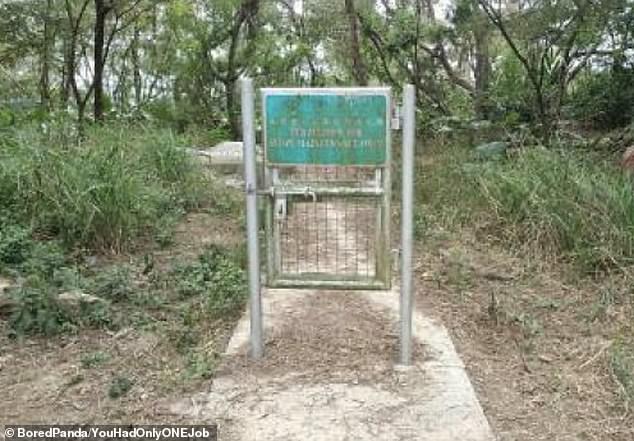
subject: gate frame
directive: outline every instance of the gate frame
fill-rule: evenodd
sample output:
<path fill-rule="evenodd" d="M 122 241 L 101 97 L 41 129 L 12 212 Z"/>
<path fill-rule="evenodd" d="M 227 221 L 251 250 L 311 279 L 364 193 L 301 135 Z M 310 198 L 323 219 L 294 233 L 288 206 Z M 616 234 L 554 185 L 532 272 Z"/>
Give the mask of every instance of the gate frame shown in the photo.
<path fill-rule="evenodd" d="M 255 124 L 253 84 L 251 78 L 243 78 L 241 82 L 242 90 L 241 96 L 243 133 L 243 150 L 244 158 L 248 254 L 249 312 L 250 330 L 250 356 L 258 360 L 264 356 L 262 304 L 262 297 L 260 281 L 257 194 Z M 416 140 L 416 88 L 408 83 L 403 90 L 403 126 L 402 155 L 403 167 L 402 180 L 401 247 L 402 245 L 401 268 L 399 354 L 399 362 L 406 367 L 412 363 L 412 319 L 414 299 L 412 295 L 413 211 L 414 196 L 413 191 L 413 176 L 414 148 Z"/>
<path fill-rule="evenodd" d="M 391 202 L 392 100 L 391 88 L 386 87 L 348 88 L 260 88 L 262 111 L 262 129 L 263 159 L 265 190 L 260 193 L 268 195 L 265 216 L 266 246 L 267 259 L 266 270 L 266 286 L 274 288 L 303 288 L 388 290 L 391 286 L 390 217 Z M 345 167 L 375 168 L 375 187 L 324 186 L 292 185 L 281 185 L 278 181 L 278 170 L 300 166 L 308 166 L 312 164 L 268 164 L 266 142 L 266 97 L 277 95 L 332 96 L 382 96 L 386 97 L 385 122 L 386 131 L 385 148 L 385 162 L 379 165 L 361 165 L 350 164 Z M 300 273 L 296 277 L 282 272 L 280 263 L 281 251 L 281 240 L 275 218 L 275 203 L 278 196 L 293 196 L 291 195 L 332 196 L 345 198 L 347 196 L 376 198 L 378 202 L 375 239 L 375 277 L 360 277 L 323 273 Z M 327 165 L 322 166 L 342 167 L 342 165 Z"/>

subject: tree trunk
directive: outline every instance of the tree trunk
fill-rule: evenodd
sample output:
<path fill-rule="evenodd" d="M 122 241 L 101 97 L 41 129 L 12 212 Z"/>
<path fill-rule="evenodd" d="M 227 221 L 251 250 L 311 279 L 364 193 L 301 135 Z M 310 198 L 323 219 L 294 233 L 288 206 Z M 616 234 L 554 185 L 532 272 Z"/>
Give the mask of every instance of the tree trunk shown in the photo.
<path fill-rule="evenodd" d="M 68 80 L 68 75 L 67 70 L 69 66 L 69 40 L 67 36 L 64 36 L 63 41 L 63 61 L 60 74 L 61 74 L 60 87 L 61 92 L 60 99 L 61 104 L 63 108 L 66 108 L 70 95 L 70 84 Z"/>
<path fill-rule="evenodd" d="M 352 74 L 356 83 L 361 86 L 367 86 L 368 82 L 368 74 L 367 69 L 363 61 L 360 47 L 359 26 L 354 0 L 345 0 L 345 11 L 349 22 L 350 32 L 350 53 L 352 61 Z"/>
<path fill-rule="evenodd" d="M 491 64 L 489 48 L 489 33 L 487 28 L 486 17 L 484 17 L 478 25 L 474 32 L 475 48 L 475 69 L 474 73 L 475 79 L 475 108 L 476 114 L 479 119 L 487 119 L 489 115 L 489 103 L 488 96 L 491 72 Z"/>
<path fill-rule="evenodd" d="M 141 104 L 142 98 L 142 80 L 140 70 L 138 49 L 139 39 L 139 30 L 138 25 L 135 25 L 134 34 L 132 45 L 131 55 L 133 68 L 133 79 L 135 99 L 135 103 L 137 107 Z"/>
<path fill-rule="evenodd" d="M 105 37 L 105 28 L 106 18 L 110 8 L 109 4 L 106 4 L 106 0 L 95 0 L 95 12 L 96 14 L 94 32 L 94 117 L 96 121 L 102 121 L 104 116 L 103 89 L 103 76 L 105 61 L 104 53 Z"/>
<path fill-rule="evenodd" d="M 40 84 L 40 103 L 43 109 L 47 111 L 50 110 L 50 79 L 49 75 L 50 67 L 50 60 L 52 40 L 52 27 L 51 23 L 52 0 L 47 0 L 46 12 L 44 19 L 44 29 L 42 46 L 41 61 Z"/>
<path fill-rule="evenodd" d="M 231 78 L 224 82 L 227 113 L 227 115 L 229 122 L 231 133 L 234 139 L 240 138 L 241 134 L 240 126 L 238 118 L 238 113 L 235 107 L 235 96 L 236 80 Z"/>

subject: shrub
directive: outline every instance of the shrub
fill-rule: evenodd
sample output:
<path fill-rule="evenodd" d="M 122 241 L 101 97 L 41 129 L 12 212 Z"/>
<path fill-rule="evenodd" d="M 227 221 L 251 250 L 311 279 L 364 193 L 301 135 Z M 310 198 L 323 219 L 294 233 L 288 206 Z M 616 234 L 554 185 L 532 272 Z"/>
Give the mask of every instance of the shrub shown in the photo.
<path fill-rule="evenodd" d="M 57 300 L 57 294 L 52 288 L 37 277 L 32 277 L 27 283 L 11 292 L 11 297 L 15 304 L 15 309 L 9 320 L 9 325 L 14 335 L 35 334 L 53 335 L 61 331 L 64 326 L 72 323 L 72 319 L 61 306 Z"/>
<path fill-rule="evenodd" d="M 0 218 L 0 246 L 0 262 L 7 264 L 18 264 L 23 262 L 27 256 L 31 245 L 30 236 L 30 230 L 21 226 L 9 223 L 8 220 Z"/>
<path fill-rule="evenodd" d="M 570 96 L 570 102 L 567 107 L 569 115 L 574 118 L 589 122 L 597 128 L 604 129 L 611 129 L 625 126 L 631 122 L 634 115 L 634 68 L 617 67 L 597 72 L 591 72 L 581 77 L 576 83 Z"/>
<path fill-rule="evenodd" d="M 112 324 L 109 306 L 106 302 L 91 302 L 79 301 L 75 304 L 61 301 L 59 295 L 60 289 L 50 282 L 36 275 L 31 275 L 24 283 L 10 291 L 13 311 L 9 318 L 10 334 L 16 336 L 38 334 L 49 336 L 63 332 L 71 331 L 83 326 L 94 327 L 107 326 Z"/>
<path fill-rule="evenodd" d="M 247 289 L 245 272 L 233 259 L 229 252 L 216 246 L 212 246 L 205 251 L 195 263 L 181 268 L 177 271 L 178 283 L 177 288 L 179 293 L 184 297 L 199 296 L 203 298 L 206 309 L 216 316 L 235 311 L 242 306 L 245 299 Z"/>

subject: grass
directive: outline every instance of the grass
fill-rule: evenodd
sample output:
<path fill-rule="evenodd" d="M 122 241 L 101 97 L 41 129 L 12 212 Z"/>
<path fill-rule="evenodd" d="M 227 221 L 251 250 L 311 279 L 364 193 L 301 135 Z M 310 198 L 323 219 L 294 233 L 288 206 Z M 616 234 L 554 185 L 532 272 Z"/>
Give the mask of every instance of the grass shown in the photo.
<path fill-rule="evenodd" d="M 93 249 L 119 252 L 128 249 L 139 235 L 156 232 L 165 222 L 166 217 L 201 204 L 205 196 L 204 176 L 183 148 L 186 142 L 169 131 L 150 127 L 120 125 L 112 127 L 94 127 L 88 130 L 84 140 L 54 138 L 35 128 L 24 128 L 11 132 L 0 141 L 0 213 L 9 213 L 21 225 L 29 225 L 39 236 L 53 236 L 60 239 L 69 247 L 81 246 Z"/>
<path fill-rule="evenodd" d="M 626 339 L 621 339 L 612 345 L 609 356 L 610 365 L 612 372 L 620 387 L 622 396 L 627 403 L 634 403 L 634 351 Z"/>
<path fill-rule="evenodd" d="M 177 136 L 169 130 L 138 125 L 113 125 L 88 127 L 83 138 L 51 127 L 24 126 L 3 131 L 0 144 L 0 272 L 17 282 L 9 292 L 14 308 L 7 320 L 11 334 L 15 336 L 34 334 L 52 335 L 88 326 L 116 328 L 136 320 L 148 324 L 152 323 L 151 311 L 163 308 L 161 297 L 152 292 L 153 284 L 138 285 L 137 279 L 155 278 L 151 253 L 146 255 L 144 268 L 137 275 L 127 264 L 93 269 L 83 257 L 107 253 L 134 252 L 138 246 L 154 243 L 163 248 L 171 244 L 176 225 L 187 211 L 203 208 L 212 213 L 235 217 L 241 213 L 241 203 L 209 178 L 186 151 L 191 135 Z M 194 266 L 183 266 L 184 272 L 171 274 L 179 290 L 189 285 L 189 300 L 202 304 L 207 312 L 220 315 L 242 303 L 244 275 L 239 263 L 229 254 L 216 250 Z M 72 304 L 60 300 L 60 294 L 74 290 L 98 298 L 99 302 Z"/>
<path fill-rule="evenodd" d="M 550 150 L 536 147 L 522 151 L 512 158 L 501 162 L 484 162 L 475 160 L 467 149 L 453 145 L 435 157 L 439 159 L 420 176 L 424 176 L 418 183 L 424 211 L 417 215 L 417 230 L 424 231 L 426 223 L 433 222 L 452 227 L 472 224 L 482 233 L 508 244 L 537 252 L 543 256 L 568 261 L 585 271 L 593 273 L 630 266 L 634 261 L 634 187 L 631 180 L 607 160 L 602 160 L 578 151 Z"/>

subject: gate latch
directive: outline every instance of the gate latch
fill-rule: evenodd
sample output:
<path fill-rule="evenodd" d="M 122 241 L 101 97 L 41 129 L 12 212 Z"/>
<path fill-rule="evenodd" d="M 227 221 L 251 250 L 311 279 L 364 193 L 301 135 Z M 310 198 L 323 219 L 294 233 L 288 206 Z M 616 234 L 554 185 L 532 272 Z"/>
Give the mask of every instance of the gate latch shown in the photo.
<path fill-rule="evenodd" d="M 317 202 L 317 193 L 308 186 L 302 189 L 275 189 L 271 188 L 271 190 L 265 192 L 268 195 L 272 195 L 275 197 L 284 197 L 288 195 L 292 195 L 308 197 L 312 198 L 313 202 Z"/>
<path fill-rule="evenodd" d="M 310 187 L 306 187 L 304 191 L 304 196 L 307 197 L 311 197 L 314 203 L 318 202 L 317 201 L 317 196 L 315 192 L 310 189 Z"/>
<path fill-rule="evenodd" d="M 277 199 L 276 198 L 274 207 L 275 213 L 275 218 L 279 220 L 285 219 L 287 215 L 287 201 L 286 197 L 281 197 Z"/>

